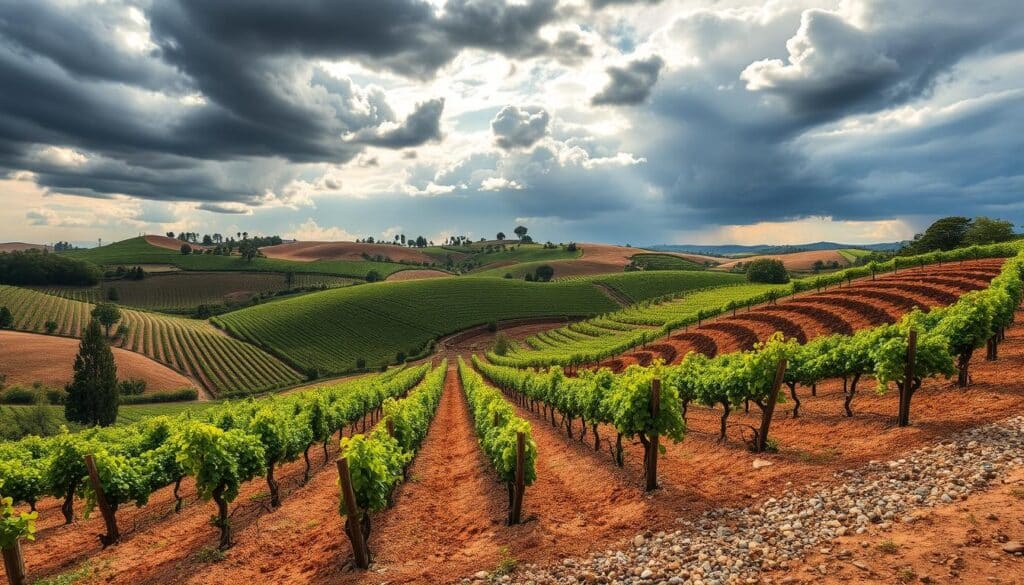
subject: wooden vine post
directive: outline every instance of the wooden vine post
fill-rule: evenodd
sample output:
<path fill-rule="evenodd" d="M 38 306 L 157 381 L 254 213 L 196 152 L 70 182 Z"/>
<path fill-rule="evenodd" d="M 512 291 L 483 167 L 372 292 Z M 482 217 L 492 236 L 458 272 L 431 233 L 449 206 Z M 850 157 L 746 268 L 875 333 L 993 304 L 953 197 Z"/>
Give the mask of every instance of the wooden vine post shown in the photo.
<path fill-rule="evenodd" d="M 774 411 L 777 401 L 779 389 L 783 381 L 788 361 L 784 358 L 779 361 L 773 383 L 762 416 L 761 425 L 756 440 L 755 451 L 761 453 L 766 450 L 769 430 Z"/>
<path fill-rule="evenodd" d="M 96 503 L 100 510 L 106 526 L 107 532 L 106 536 L 101 538 L 104 547 L 119 542 L 120 536 L 114 511 L 106 500 L 94 458 L 93 454 L 86 454 L 84 459 L 90 482 L 95 494 Z"/>
<path fill-rule="evenodd" d="M 19 539 L 14 539 L 12 544 L 2 549 L 2 553 L 7 579 L 11 585 L 25 585 L 27 581 L 23 556 Z"/>
<path fill-rule="evenodd" d="M 525 435 L 522 431 L 517 433 L 516 456 L 516 463 L 514 483 L 514 490 L 512 506 L 510 513 L 510 525 L 521 524 L 522 507 L 525 488 Z"/>
<path fill-rule="evenodd" d="M 341 493 L 345 505 L 346 515 L 346 529 L 353 548 L 356 566 L 362 569 L 369 569 L 369 554 L 362 529 L 359 509 L 357 504 L 347 459 L 343 457 L 337 460 L 337 467 L 339 472 Z"/>
<path fill-rule="evenodd" d="M 913 389 L 913 384 L 915 365 L 917 338 L 917 334 L 916 330 L 910 330 L 908 337 L 908 345 L 906 359 L 906 367 L 903 381 L 900 387 L 898 418 L 898 427 L 907 427 L 910 423 L 910 406 Z"/>
<path fill-rule="evenodd" d="M 648 439 L 647 460 L 645 465 L 646 475 L 646 483 L 645 487 L 646 491 L 651 491 L 657 488 L 657 470 L 659 443 L 659 435 L 655 432 L 651 432 Z M 660 405 L 661 383 L 660 379 L 653 379 L 651 383 L 650 412 L 652 419 L 656 421 L 660 413 Z"/>

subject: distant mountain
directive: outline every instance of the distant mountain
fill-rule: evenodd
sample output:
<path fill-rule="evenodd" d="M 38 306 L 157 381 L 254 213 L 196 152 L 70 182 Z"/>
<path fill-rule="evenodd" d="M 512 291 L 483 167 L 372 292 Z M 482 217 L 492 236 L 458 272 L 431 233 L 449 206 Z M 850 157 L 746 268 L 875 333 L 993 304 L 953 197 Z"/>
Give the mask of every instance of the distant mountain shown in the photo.
<path fill-rule="evenodd" d="M 772 254 L 774 255 L 808 251 L 836 250 L 841 249 L 861 249 L 873 251 L 891 251 L 896 250 L 903 246 L 906 242 L 897 242 L 855 245 L 823 241 L 798 245 L 753 245 L 749 246 L 741 245 L 715 245 L 681 244 L 646 246 L 647 249 L 659 251 L 692 253 L 719 256 L 754 255 Z"/>

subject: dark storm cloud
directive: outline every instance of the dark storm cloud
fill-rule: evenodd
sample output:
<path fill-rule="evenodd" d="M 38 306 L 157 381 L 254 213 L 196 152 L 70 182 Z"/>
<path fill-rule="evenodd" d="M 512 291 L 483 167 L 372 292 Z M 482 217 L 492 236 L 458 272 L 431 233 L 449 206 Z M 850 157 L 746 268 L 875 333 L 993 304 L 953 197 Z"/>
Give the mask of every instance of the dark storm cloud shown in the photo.
<path fill-rule="evenodd" d="M 68 6 L 49 1 L 27 2 L 0 0 L 0 126 L 0 169 L 36 171 L 41 184 L 65 192 L 98 195 L 125 193 L 147 198 L 255 202 L 270 188 L 230 174 L 233 161 L 272 159 L 302 163 L 350 161 L 366 147 L 406 148 L 441 139 L 442 98 L 428 100 L 404 121 L 397 121 L 382 89 L 358 87 L 349 80 L 332 77 L 312 63 L 318 59 L 352 59 L 414 77 L 430 77 L 468 46 L 514 56 L 560 55 L 584 50 L 565 39 L 552 45 L 538 37 L 539 28 L 559 18 L 556 0 L 511 3 L 504 0 L 452 0 L 440 11 L 424 0 L 301 0 L 278 2 L 180 0 L 124 2 Z M 94 161 L 84 169 L 61 169 L 38 162 L 33 154 L 41 144 L 79 149 Z M 152 40 L 152 46 L 130 49 L 118 42 L 125 33 Z"/>
<path fill-rule="evenodd" d="M 623 67 L 613 66 L 607 69 L 609 80 L 607 85 L 597 94 L 591 98 L 591 104 L 596 105 L 636 105 L 646 101 L 658 79 L 660 71 L 664 65 L 664 61 L 660 56 L 654 55 L 649 57 L 632 61 Z"/>
<path fill-rule="evenodd" d="M 646 4 L 658 4 L 662 2 L 662 0 L 590 0 L 590 5 L 598 9 L 607 7 L 613 5 L 623 5 Z"/>
<path fill-rule="evenodd" d="M 409 115 L 403 124 L 390 129 L 377 129 L 365 131 L 359 137 L 357 141 L 365 144 L 390 148 L 404 148 L 418 146 L 431 141 L 439 141 L 442 137 L 440 125 L 440 119 L 444 106 L 444 99 L 436 99 L 418 104 L 414 112 Z"/>
<path fill-rule="evenodd" d="M 1018 26 L 1009 15 L 1020 8 L 1019 2 L 1002 0 L 984 1 L 977 11 L 965 11 L 963 6 L 914 0 L 898 3 L 868 2 L 869 28 L 855 26 L 838 14 L 822 10 L 808 10 L 803 13 L 800 27 L 788 45 L 788 59 L 762 59 L 751 64 L 740 74 L 748 89 L 778 96 L 794 112 L 808 118 L 829 120 L 850 112 L 871 111 L 899 104 L 927 94 L 950 68 L 965 57 L 1013 33 Z"/>
<path fill-rule="evenodd" d="M 501 149 L 527 148 L 532 146 L 549 133 L 548 127 L 550 120 L 550 114 L 541 107 L 531 106 L 520 108 L 516 106 L 505 106 L 495 117 L 491 122 L 491 129 L 495 138 L 495 142 Z"/>

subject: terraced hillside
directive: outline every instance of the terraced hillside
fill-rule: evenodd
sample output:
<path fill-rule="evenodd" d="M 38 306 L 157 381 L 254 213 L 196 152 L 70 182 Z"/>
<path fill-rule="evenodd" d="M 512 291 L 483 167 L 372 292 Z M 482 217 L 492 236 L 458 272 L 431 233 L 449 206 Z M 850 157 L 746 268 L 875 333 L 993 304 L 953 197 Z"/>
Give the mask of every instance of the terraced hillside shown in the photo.
<path fill-rule="evenodd" d="M 128 327 L 127 335 L 113 342 L 115 346 L 143 354 L 196 380 L 211 393 L 217 396 L 239 395 L 276 389 L 300 382 L 303 378 L 280 360 L 252 345 L 229 337 L 206 322 L 122 308 L 122 323 Z M 0 306 L 7 306 L 14 313 L 15 329 L 34 332 L 44 332 L 46 322 L 52 320 L 58 324 L 54 334 L 78 337 L 89 320 L 93 305 L 27 289 L 0 285 Z"/>
<path fill-rule="evenodd" d="M 536 317 L 588 316 L 616 309 L 617 305 L 590 282 L 531 283 L 500 279 L 472 278 L 442 278 L 416 281 L 379 283 L 326 291 L 252 307 L 214 318 L 214 322 L 238 337 L 261 345 L 305 369 L 316 369 L 322 373 L 339 373 L 355 369 L 360 358 L 368 367 L 387 363 L 423 352 L 429 342 L 447 334 L 495 321 Z"/>
<path fill-rule="evenodd" d="M 881 277 L 861 280 L 820 292 L 807 293 L 751 309 L 738 309 L 735 315 L 728 315 L 655 341 L 641 349 L 632 351 L 601 363 L 618 371 L 633 363 L 647 365 L 657 358 L 669 363 L 678 363 L 691 350 L 711 356 L 749 349 L 757 342 L 765 340 L 777 331 L 802 343 L 820 336 L 838 333 L 850 334 L 857 330 L 885 323 L 893 323 L 914 307 L 927 310 L 952 304 L 964 293 L 985 288 L 999 272 L 1004 260 L 998 258 L 976 261 L 960 265 L 930 266 Z"/>

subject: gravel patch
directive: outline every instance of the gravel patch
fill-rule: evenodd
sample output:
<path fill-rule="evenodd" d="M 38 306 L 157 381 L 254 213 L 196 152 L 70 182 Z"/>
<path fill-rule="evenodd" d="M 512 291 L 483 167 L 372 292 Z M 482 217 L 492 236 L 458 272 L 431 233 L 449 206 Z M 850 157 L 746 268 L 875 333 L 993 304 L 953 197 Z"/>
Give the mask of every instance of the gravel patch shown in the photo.
<path fill-rule="evenodd" d="M 987 487 L 1009 469 L 1024 465 L 1024 415 L 963 432 L 930 447 L 919 449 L 896 461 L 872 461 L 863 468 L 836 473 L 838 484 L 812 484 L 802 493 L 795 492 L 765 501 L 760 507 L 711 510 L 694 521 L 680 519 L 678 531 L 637 534 L 629 547 L 618 551 L 608 550 L 583 559 L 567 559 L 557 566 L 525 566 L 509 577 L 478 573 L 462 583 L 500 582 L 537 585 L 559 583 L 714 585 L 770 582 L 770 576 L 761 573 L 792 567 L 806 552 L 830 552 L 828 542 L 839 536 L 887 529 L 897 522 L 913 522 L 915 509 L 953 503 Z M 835 557 L 841 560 L 845 552 L 839 551 Z"/>

